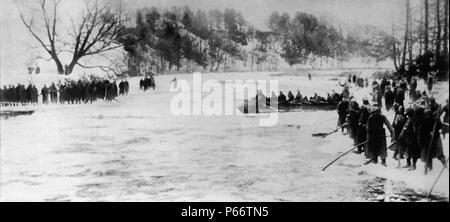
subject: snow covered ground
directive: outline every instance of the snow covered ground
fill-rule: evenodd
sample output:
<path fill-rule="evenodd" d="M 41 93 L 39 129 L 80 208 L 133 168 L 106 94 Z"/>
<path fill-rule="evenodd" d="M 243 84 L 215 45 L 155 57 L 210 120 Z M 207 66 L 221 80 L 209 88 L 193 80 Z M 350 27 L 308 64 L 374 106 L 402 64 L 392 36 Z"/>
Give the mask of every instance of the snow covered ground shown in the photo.
<path fill-rule="evenodd" d="M 377 176 L 386 178 L 391 181 L 401 181 L 418 192 L 427 191 L 442 166 L 435 161 L 435 170 L 424 177 L 422 163 L 415 172 L 395 168 L 397 163 L 389 158 L 387 168 L 380 165 L 361 166 L 365 160 L 361 155 L 349 154 L 323 172 L 321 168 L 341 153 L 351 148 L 352 141 L 346 136 L 336 133 L 324 139 L 310 136 L 312 133 L 332 131 L 336 127 L 336 111 L 325 111 L 280 113 L 277 126 L 261 127 L 258 123 L 260 117 L 256 115 L 238 116 L 173 116 L 170 111 L 170 101 L 175 94 L 169 91 L 170 82 L 174 77 L 192 82 L 191 75 L 156 76 L 157 90 L 144 92 L 138 89 L 139 78 L 130 78 L 130 94 L 110 103 L 100 101 L 93 104 L 71 105 L 37 105 L 35 114 L 1 120 L 0 201 L 335 201 L 365 201 L 363 181 Z M 324 96 L 333 89 L 340 89 L 336 80 L 341 72 L 313 73 L 313 81 L 307 80 L 307 72 L 300 75 L 273 73 L 245 73 L 203 74 L 203 80 L 216 78 L 220 81 L 238 79 L 279 79 L 279 89 L 285 92 L 300 90 L 303 95 L 312 96 L 315 92 Z M 435 193 L 448 198 L 449 190 L 449 175 L 447 169 L 435 188 Z M 360 99 L 367 95 L 367 91 L 354 91 L 355 96 Z M 439 86 L 441 91 L 448 93 L 448 84 Z M 448 138 L 444 143 L 445 152 L 448 157 Z M 42 85 L 42 80 L 37 80 L 36 85 Z"/>

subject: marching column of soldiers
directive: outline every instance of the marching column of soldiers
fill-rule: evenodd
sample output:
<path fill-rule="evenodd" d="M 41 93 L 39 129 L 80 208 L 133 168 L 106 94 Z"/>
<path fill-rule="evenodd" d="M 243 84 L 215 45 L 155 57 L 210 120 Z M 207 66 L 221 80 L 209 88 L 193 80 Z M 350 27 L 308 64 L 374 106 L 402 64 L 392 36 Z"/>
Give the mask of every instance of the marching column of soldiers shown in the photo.
<path fill-rule="evenodd" d="M 128 81 L 123 81 L 117 86 L 116 81 L 110 82 L 109 80 L 73 81 L 66 80 L 66 82 L 57 84 L 53 83 L 49 86 L 45 85 L 44 86 L 39 93 L 38 89 L 34 85 L 30 84 L 26 89 L 24 85 L 20 84 L 16 86 L 9 85 L 8 87 L 4 86 L 0 91 L 0 101 L 2 106 L 15 106 L 22 105 L 37 104 L 39 99 L 39 95 L 41 95 L 43 104 L 53 103 L 68 104 L 72 104 L 91 103 L 99 99 L 110 101 L 114 100 L 119 94 L 122 95 L 128 94 L 129 88 Z"/>
<path fill-rule="evenodd" d="M 406 79 L 395 80 L 391 82 L 384 78 L 380 84 L 373 82 L 374 93 L 373 106 L 369 106 L 369 100 L 364 98 L 362 107 L 354 99 L 344 97 L 337 107 L 338 117 L 338 124 L 342 129 L 346 128 L 349 137 L 353 139 L 354 144 L 359 149 L 354 152 L 359 154 L 364 153 L 365 157 L 369 160 L 366 164 L 373 163 L 378 163 L 378 159 L 381 159 L 381 164 L 386 166 L 387 150 L 390 149 L 394 151 L 393 158 L 399 162 L 397 167 L 401 167 L 400 160 L 406 159 L 406 165 L 402 167 L 415 171 L 417 161 L 420 159 L 430 171 L 433 167 L 432 160 L 436 158 L 446 167 L 446 158 L 443 152 L 443 146 L 439 130 L 444 138 L 448 134 L 449 114 L 449 110 L 448 97 L 444 106 L 437 104 L 435 98 L 431 96 L 427 96 L 426 92 L 416 91 L 417 83 L 415 78 L 411 79 L 409 85 L 411 105 L 406 110 L 404 103 L 405 98 L 404 94 L 408 89 L 408 85 Z M 392 125 L 381 112 L 382 102 L 381 98 L 384 94 L 386 110 L 393 108 L 395 115 Z M 385 125 L 390 132 L 392 145 L 388 147 L 386 141 L 387 136 L 384 127 Z"/>

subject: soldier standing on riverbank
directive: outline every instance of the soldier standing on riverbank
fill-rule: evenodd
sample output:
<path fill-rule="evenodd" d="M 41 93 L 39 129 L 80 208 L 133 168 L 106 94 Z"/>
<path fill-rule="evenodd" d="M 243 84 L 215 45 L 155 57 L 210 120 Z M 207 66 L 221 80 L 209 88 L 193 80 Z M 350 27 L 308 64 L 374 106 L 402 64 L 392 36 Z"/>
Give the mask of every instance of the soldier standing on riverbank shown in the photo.
<path fill-rule="evenodd" d="M 370 162 L 374 163 L 378 163 L 378 157 L 380 157 L 382 162 L 380 163 L 384 166 L 386 166 L 387 151 L 386 136 L 385 129 L 384 131 L 383 125 L 386 125 L 391 135 L 392 141 L 395 141 L 395 133 L 393 128 L 385 116 L 381 112 L 379 104 L 374 106 L 372 113 L 369 117 L 367 123 L 367 156 L 371 161 Z"/>
<path fill-rule="evenodd" d="M 415 170 L 417 161 L 420 157 L 421 153 L 420 148 L 417 142 L 417 120 L 415 116 L 415 109 L 409 108 L 406 112 L 407 121 L 404 126 L 398 137 L 400 143 L 404 145 L 406 157 L 407 164 L 404 168 L 409 168 L 410 171 Z"/>
<path fill-rule="evenodd" d="M 349 103 L 346 97 L 344 97 L 340 103 L 339 103 L 337 107 L 338 117 L 338 127 L 341 127 L 341 131 L 344 132 L 344 126 L 346 119 L 346 118 L 348 111 Z"/>
<path fill-rule="evenodd" d="M 49 91 L 47 87 L 46 86 L 45 84 L 41 91 L 42 99 L 43 104 L 47 104 L 48 102 L 48 95 Z"/>

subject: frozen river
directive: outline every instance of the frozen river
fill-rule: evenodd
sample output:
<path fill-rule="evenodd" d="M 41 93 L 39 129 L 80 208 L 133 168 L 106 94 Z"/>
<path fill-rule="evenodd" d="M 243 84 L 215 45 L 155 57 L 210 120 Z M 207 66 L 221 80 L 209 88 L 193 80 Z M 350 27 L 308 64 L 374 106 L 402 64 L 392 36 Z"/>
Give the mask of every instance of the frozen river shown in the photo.
<path fill-rule="evenodd" d="M 364 181 L 385 172 L 395 172 L 395 162 L 389 162 L 389 171 L 379 166 L 361 166 L 364 157 L 352 154 L 323 172 L 320 169 L 340 153 L 351 148 L 351 140 L 339 133 L 324 139 L 310 136 L 314 133 L 332 131 L 336 125 L 336 112 L 330 111 L 280 113 L 278 123 L 271 127 L 260 127 L 258 116 L 174 116 L 170 111 L 170 101 L 175 94 L 169 91 L 170 82 L 174 77 L 191 81 L 191 75 L 156 76 L 157 89 L 144 92 L 138 89 L 138 78 L 130 79 L 130 94 L 120 97 L 114 102 L 108 103 L 101 101 L 91 104 L 38 106 L 35 114 L 1 120 L 1 180 L 0 200 L 5 201 L 364 201 L 365 186 Z M 209 74 L 202 77 L 222 80 L 245 79 L 279 79 L 279 89 L 284 91 L 300 89 L 303 95 L 312 96 L 315 91 L 324 96 L 333 89 L 341 91 L 333 74 L 314 75 L 310 82 L 305 75 L 297 76 L 265 73 L 255 74 L 232 73 L 228 74 Z M 436 189 L 448 197 L 448 170 Z M 432 182 L 424 179 L 422 183 L 415 185 L 426 187 Z M 434 170 L 427 178 L 432 178 L 439 170 Z M 444 150 L 448 155 L 448 144 Z"/>

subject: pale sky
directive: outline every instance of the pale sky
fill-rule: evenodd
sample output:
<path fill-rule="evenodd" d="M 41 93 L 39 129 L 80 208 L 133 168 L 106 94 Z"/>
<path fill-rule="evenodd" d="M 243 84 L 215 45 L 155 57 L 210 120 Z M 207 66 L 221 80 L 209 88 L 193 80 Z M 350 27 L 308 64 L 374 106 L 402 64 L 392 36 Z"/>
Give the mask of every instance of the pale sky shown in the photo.
<path fill-rule="evenodd" d="M 394 20 L 403 23 L 404 17 L 404 8 L 405 0 L 126 0 L 124 6 L 133 11 L 139 8 L 154 6 L 160 8 L 165 8 L 173 6 L 182 6 L 187 5 L 192 9 L 200 9 L 204 10 L 215 9 L 233 8 L 241 12 L 248 21 L 258 27 L 263 28 L 266 24 L 268 18 L 273 11 L 286 12 L 292 15 L 298 11 L 310 13 L 320 17 L 323 16 L 333 19 L 349 24 L 356 24 L 354 23 L 374 25 L 388 30 Z M 36 45 L 37 43 L 25 29 L 20 20 L 19 13 L 15 3 L 17 0 L 0 0 L 0 22 L 1 26 L 0 33 L 0 69 L 1 75 L 9 74 L 19 72 L 19 73 L 26 72 L 25 62 L 34 55 L 28 51 L 31 45 Z M 75 14 L 84 6 L 84 1 L 80 0 L 62 0 L 60 16 L 67 24 L 71 17 L 77 18 Z M 22 3 L 28 7 L 36 3 L 36 0 L 18 0 Z"/>

